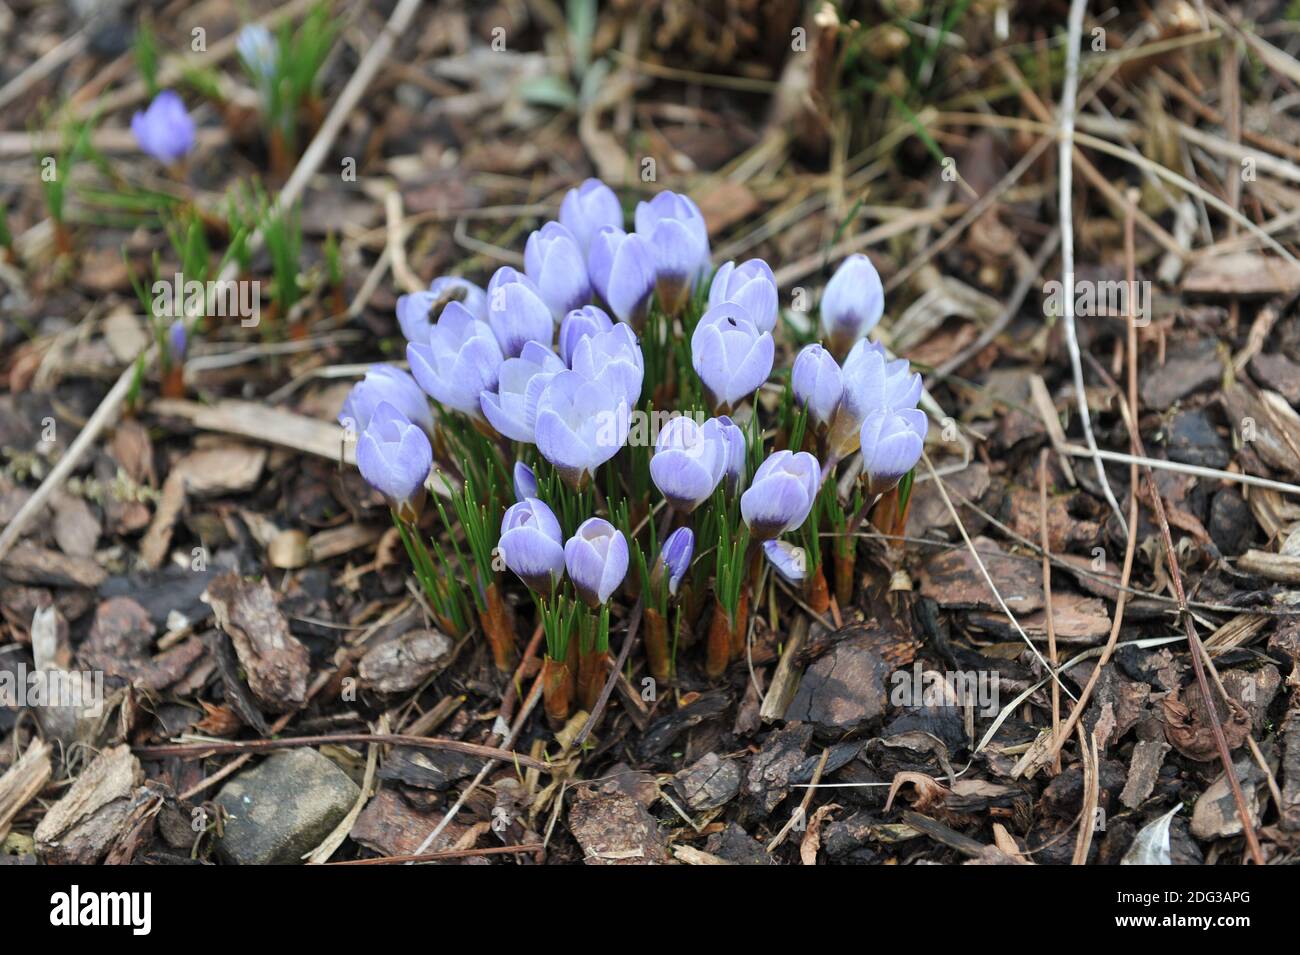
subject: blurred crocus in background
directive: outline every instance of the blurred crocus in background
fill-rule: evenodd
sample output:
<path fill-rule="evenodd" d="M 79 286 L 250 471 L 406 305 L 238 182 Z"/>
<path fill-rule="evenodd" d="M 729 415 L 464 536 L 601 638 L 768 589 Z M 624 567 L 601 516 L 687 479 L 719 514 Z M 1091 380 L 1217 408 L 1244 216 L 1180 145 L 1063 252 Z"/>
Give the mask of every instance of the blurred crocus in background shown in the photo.
<path fill-rule="evenodd" d="M 741 512 L 752 536 L 757 541 L 771 540 L 802 525 L 810 512 L 821 483 L 820 465 L 811 453 L 783 450 L 772 453 L 757 469 L 751 487 L 741 496 Z"/>
<path fill-rule="evenodd" d="M 538 485 L 535 473 L 527 464 L 521 461 L 516 461 L 512 473 L 512 485 L 517 500 L 521 501 L 530 497 L 534 498 L 538 497 Z"/>
<path fill-rule="evenodd" d="M 656 269 L 653 250 L 645 238 L 635 233 L 626 233 L 616 228 L 607 226 L 600 229 L 593 238 L 588 256 L 588 267 L 591 281 L 597 293 L 618 319 L 638 330 L 644 323 L 655 286 Z"/>
<path fill-rule="evenodd" d="M 554 514 L 546 504 L 535 498 L 528 498 L 509 507 L 503 517 L 498 547 L 506 566 L 534 591 L 548 597 L 564 574 L 565 564 L 562 530 Z"/>
<path fill-rule="evenodd" d="M 761 332 L 736 303 L 724 303 L 708 310 L 696 326 L 691 343 L 692 365 L 703 384 L 714 413 L 728 413 L 756 391 L 767 379 L 771 372 L 775 350 L 771 332 Z"/>
<path fill-rule="evenodd" d="M 250 23 L 241 28 L 236 41 L 236 49 L 239 57 L 249 74 L 263 82 L 269 82 L 276 72 L 278 61 L 278 46 L 274 37 L 268 28 L 258 23 Z"/>
<path fill-rule="evenodd" d="M 588 305 L 569 312 L 561 322 L 558 338 L 558 348 L 561 359 L 571 368 L 573 354 L 579 342 L 585 338 L 611 329 L 614 325 L 609 316 L 600 307 Z"/>
<path fill-rule="evenodd" d="M 166 165 L 172 165 L 184 157 L 194 148 L 196 133 L 195 124 L 188 114 L 180 96 L 172 90 L 162 90 L 154 98 L 147 108 L 134 114 L 131 121 L 132 132 L 142 151 Z"/>
<path fill-rule="evenodd" d="M 623 534 L 608 521 L 598 517 L 592 517 L 583 522 L 564 546 L 565 566 L 579 596 L 589 607 L 597 607 L 606 603 L 625 578 L 629 562 L 629 551 L 627 541 Z"/>
<path fill-rule="evenodd" d="M 882 494 L 895 486 L 901 478 L 915 467 L 921 456 L 928 424 L 925 413 L 916 409 L 885 409 L 871 411 L 863 421 L 860 437 L 864 477 L 869 493 Z"/>
<path fill-rule="evenodd" d="M 453 276 L 443 276 L 433 280 L 428 290 L 401 295 L 397 300 L 396 313 L 403 336 L 410 342 L 427 343 L 429 330 L 449 303 L 458 302 L 473 318 L 487 322 L 487 307 L 486 294 L 482 288 L 462 278 Z"/>
<path fill-rule="evenodd" d="M 623 323 L 619 323 L 608 330 L 580 338 L 570 356 L 571 369 L 588 380 L 601 382 L 625 399 L 629 408 L 634 408 L 641 394 L 644 371 L 644 363 L 639 342 L 629 326 Z"/>
<path fill-rule="evenodd" d="M 636 233 L 644 237 L 652 248 L 659 302 L 668 314 L 677 315 L 685 305 L 696 279 L 709 263 L 709 243 L 706 225 L 698 206 L 689 197 L 664 190 L 647 202 L 639 202 L 635 211 Z"/>
<path fill-rule="evenodd" d="M 432 465 L 432 449 L 429 439 L 423 430 L 411 422 L 392 404 L 382 400 L 374 410 L 367 425 L 359 437 L 356 452 L 357 465 L 364 479 L 385 496 L 398 516 L 406 520 L 416 520 L 424 494 L 424 484 Z"/>
<path fill-rule="evenodd" d="M 732 302 L 741 306 L 760 331 L 773 332 L 776 326 L 778 314 L 778 295 L 775 277 L 767 262 L 754 257 L 738 266 L 729 261 L 721 266 L 714 275 L 710 288 L 708 303 L 710 308 L 725 302 Z"/>
<path fill-rule="evenodd" d="M 503 266 L 494 273 L 487 287 L 488 322 L 506 358 L 518 356 L 527 341 L 540 342 L 549 346 L 553 338 L 555 320 L 538 287 L 527 275 L 509 266 Z"/>
<path fill-rule="evenodd" d="M 809 420 L 815 429 L 824 431 L 828 427 L 840 403 L 844 388 L 841 368 L 830 353 L 819 344 L 814 343 L 806 346 L 800 351 L 793 364 L 791 384 L 794 397 L 797 403 L 808 410 Z"/>
<path fill-rule="evenodd" d="M 534 443 L 537 406 L 543 391 L 555 374 L 566 370 L 564 364 L 550 349 L 536 341 L 527 341 L 518 357 L 507 359 L 500 365 L 496 392 L 484 391 L 480 397 L 482 411 L 487 420 L 498 433 L 512 440 L 530 443 Z"/>
<path fill-rule="evenodd" d="M 599 179 L 589 178 L 577 187 L 569 190 L 562 201 L 558 219 L 575 237 L 584 255 L 589 252 L 593 238 L 601 228 L 607 226 L 622 230 L 624 221 L 621 204 L 613 190 Z"/>
<path fill-rule="evenodd" d="M 821 324 L 831 351 L 837 357 L 843 357 L 858 340 L 864 338 L 879 321 L 883 314 L 884 297 L 883 287 L 878 273 L 868 256 L 858 253 L 847 257 L 837 269 L 825 288 L 820 305 Z"/>
<path fill-rule="evenodd" d="M 344 402 L 338 418 L 340 424 L 357 432 L 364 430 L 369 424 L 381 402 L 386 402 L 394 407 L 407 419 L 433 437 L 434 422 L 427 396 L 409 373 L 393 366 L 378 364 L 370 367 L 361 381 L 354 385 Z"/>
<path fill-rule="evenodd" d="M 538 406 L 535 431 L 538 450 L 556 469 L 566 484 L 575 489 L 584 487 L 600 465 L 614 456 L 626 441 L 630 423 L 630 410 L 624 397 L 600 383 L 589 381 L 576 372 L 566 371 L 555 375 L 543 392 Z"/>
<path fill-rule="evenodd" d="M 570 311 L 590 302 L 592 290 L 586 267 L 585 256 L 574 235 L 563 225 L 557 222 L 549 222 L 529 236 L 524 251 L 525 273 L 536 285 L 544 302 L 550 307 L 553 318 L 558 322 Z"/>
<path fill-rule="evenodd" d="M 173 321 L 168 330 L 168 350 L 171 363 L 176 364 L 183 363 L 188 343 L 184 319 L 178 318 Z"/>
<path fill-rule="evenodd" d="M 488 324 L 475 319 L 460 302 L 451 302 L 445 307 L 439 320 L 429 331 L 426 344 L 411 342 L 407 347 L 407 356 L 413 376 L 424 391 L 447 408 L 460 411 L 474 418 L 482 418 L 480 396 L 483 391 L 496 391 L 503 354 Z"/>
<path fill-rule="evenodd" d="M 673 417 L 660 431 L 650 465 L 651 478 L 670 505 L 688 514 L 711 496 L 721 480 L 727 463 L 727 446 L 716 428 L 708 432 L 688 416 Z"/>

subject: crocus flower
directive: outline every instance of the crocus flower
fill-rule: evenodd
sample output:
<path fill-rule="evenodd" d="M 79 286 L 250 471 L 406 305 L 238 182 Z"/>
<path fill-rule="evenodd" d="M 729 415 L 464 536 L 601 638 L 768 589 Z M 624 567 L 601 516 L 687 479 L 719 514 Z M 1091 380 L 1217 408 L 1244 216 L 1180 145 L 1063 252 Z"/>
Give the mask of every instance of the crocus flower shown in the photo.
<path fill-rule="evenodd" d="M 585 255 L 576 238 L 565 226 L 557 222 L 549 222 L 529 236 L 524 251 L 525 273 L 536 285 L 544 302 L 550 307 L 554 320 L 558 321 L 569 312 L 590 302 L 592 290 L 585 263 Z"/>
<path fill-rule="evenodd" d="M 795 400 L 808 410 L 809 418 L 817 428 L 828 427 L 840 402 L 844 388 L 841 368 L 830 353 L 820 345 L 814 343 L 806 346 L 800 351 L 793 364 L 792 373 L 792 387 Z"/>
<path fill-rule="evenodd" d="M 599 179 L 589 178 L 579 186 L 567 192 L 560 206 L 559 220 L 576 238 L 584 255 L 589 251 L 593 238 L 602 227 L 609 226 L 621 231 L 623 226 L 623 214 L 621 205 L 614 191 Z"/>
<path fill-rule="evenodd" d="M 668 576 L 668 589 L 670 595 L 675 595 L 686 572 L 689 568 L 694 551 L 694 533 L 689 527 L 681 527 L 669 534 L 662 547 L 660 557 L 662 565 Z"/>
<path fill-rule="evenodd" d="M 821 482 L 820 467 L 815 457 L 808 453 L 783 450 L 772 454 L 758 467 L 750 488 L 741 496 L 741 512 L 753 538 L 760 541 L 770 540 L 801 526 L 810 512 Z"/>
<path fill-rule="evenodd" d="M 487 287 L 488 311 L 487 320 L 506 358 L 519 356 L 526 341 L 537 341 L 549 346 L 554 336 L 554 321 L 551 310 L 543 299 L 539 288 L 528 276 L 509 266 L 503 266 L 494 273 Z"/>
<path fill-rule="evenodd" d="M 724 264 L 715 273 L 711 284 L 708 303 L 709 308 L 729 301 L 739 304 L 754 323 L 762 331 L 774 331 L 778 315 L 778 296 L 775 276 L 769 265 L 761 259 L 753 258 L 737 266 L 731 261 Z"/>
<path fill-rule="evenodd" d="M 589 381 L 575 371 L 564 371 L 555 375 L 544 390 L 538 404 L 535 431 L 538 450 L 556 468 L 562 479 L 575 488 L 583 486 L 600 465 L 612 457 L 626 441 L 630 424 L 629 409 L 625 398 L 601 383 Z"/>
<path fill-rule="evenodd" d="M 647 314 L 656 276 L 654 254 L 649 242 L 637 233 L 626 233 L 614 227 L 606 226 L 599 229 L 592 239 L 588 256 L 588 268 L 592 285 L 617 318 L 637 328 L 642 324 Z"/>
<path fill-rule="evenodd" d="M 605 603 L 625 578 L 629 562 L 629 551 L 626 537 L 608 521 L 597 517 L 592 517 L 582 523 L 564 546 L 565 566 L 579 596 L 591 607 L 598 607 Z"/>
<path fill-rule="evenodd" d="M 338 418 L 340 425 L 358 432 L 367 428 L 381 402 L 386 402 L 398 410 L 407 420 L 421 428 L 428 436 L 433 434 L 434 422 L 428 398 L 412 376 L 405 371 L 390 365 L 376 364 L 368 369 L 363 379 L 353 386 L 344 402 Z"/>
<path fill-rule="evenodd" d="M 724 303 L 708 310 L 697 324 L 691 341 L 692 364 L 702 383 L 715 410 L 729 411 L 758 389 L 767 379 L 771 371 L 774 357 L 774 342 L 770 332 L 761 332 L 736 303 Z"/>
<path fill-rule="evenodd" d="M 863 254 L 857 253 L 845 258 L 826 286 L 820 306 L 821 323 L 832 350 L 837 355 L 844 355 L 854 343 L 865 336 L 879 321 L 883 313 L 884 294 L 880 277 L 870 259 Z"/>
<path fill-rule="evenodd" d="M 258 23 L 248 23 L 240 30 L 236 43 L 237 54 L 251 75 L 263 81 L 268 81 L 274 76 L 278 61 L 278 47 L 274 37 L 267 27 Z"/>
<path fill-rule="evenodd" d="M 776 572 L 788 583 L 795 585 L 801 584 L 807 576 L 807 557 L 804 549 L 786 541 L 774 540 L 766 540 L 763 545 L 764 553 Z"/>
<path fill-rule="evenodd" d="M 870 493 L 879 494 L 892 488 L 920 459 L 927 430 L 927 420 L 924 412 L 917 409 L 881 409 L 870 412 L 863 422 L 860 434 L 864 476 Z"/>
<path fill-rule="evenodd" d="M 427 342 L 430 327 L 437 321 L 445 307 L 451 302 L 458 302 L 476 319 L 487 322 L 487 304 L 485 291 L 475 284 L 457 276 L 443 276 L 433 279 L 428 290 L 402 295 L 397 299 L 396 312 L 402 333 L 408 341 L 422 344 Z"/>
<path fill-rule="evenodd" d="M 187 347 L 187 335 L 184 320 L 178 318 L 169 326 L 168 335 L 168 351 L 173 365 L 183 362 Z"/>
<path fill-rule="evenodd" d="M 514 492 L 517 500 L 522 501 L 528 498 L 538 498 L 538 485 L 536 475 L 528 465 L 521 461 L 516 461 L 514 466 L 512 475 Z"/>
<path fill-rule="evenodd" d="M 432 448 L 426 433 L 406 418 L 401 411 L 386 401 L 381 401 L 358 439 L 356 453 L 357 465 L 364 479 L 383 494 L 398 513 L 409 519 L 414 516 L 416 503 L 432 465 Z"/>
<path fill-rule="evenodd" d="M 579 340 L 613 328 L 613 324 L 608 315 L 598 306 L 588 305 L 569 312 L 561 322 L 558 338 L 558 348 L 561 359 L 571 368 L 573 355 Z"/>
<path fill-rule="evenodd" d="M 842 457 L 853 452 L 858 446 L 862 422 L 870 412 L 877 410 L 915 408 L 922 390 L 921 375 L 910 372 L 910 364 L 904 359 L 889 360 L 883 346 L 863 339 L 853 347 L 843 365 L 843 395 L 831 422 L 828 444 L 832 453 Z"/>
<path fill-rule="evenodd" d="M 602 381 L 625 397 L 630 410 L 640 398 L 644 373 L 644 363 L 641 349 L 635 334 L 627 324 L 619 323 L 608 330 L 579 339 L 571 355 L 571 369 L 591 381 Z"/>
<path fill-rule="evenodd" d="M 746 471 L 747 444 L 744 433 L 740 427 L 735 424 L 729 416 L 722 415 L 705 422 L 701 429 L 707 437 L 716 435 L 725 448 L 723 472 L 728 492 L 734 494 L 743 488 Z"/>
<path fill-rule="evenodd" d="M 500 365 L 497 392 L 483 391 L 480 397 L 482 413 L 499 434 L 516 441 L 534 443 L 537 406 L 542 392 L 555 374 L 566 370 L 563 362 L 547 347 L 535 341 L 527 341 L 518 357 L 507 359 Z"/>
<path fill-rule="evenodd" d="M 437 323 L 431 327 L 426 343 L 408 343 L 407 357 L 414 377 L 424 391 L 446 407 L 460 411 L 474 418 L 481 418 L 480 394 L 497 389 L 499 369 L 504 357 L 496 339 L 487 323 L 476 320 L 460 302 L 449 302 Z"/>
<path fill-rule="evenodd" d="M 564 574 L 565 563 L 562 532 L 558 520 L 546 504 L 535 498 L 528 498 L 509 507 L 503 517 L 498 547 L 506 566 L 532 589 L 548 597 Z"/>
<path fill-rule="evenodd" d="M 194 122 L 187 113 L 181 97 L 173 90 L 161 90 L 147 108 L 134 114 L 131 121 L 132 132 L 142 151 L 166 165 L 171 165 L 189 153 L 194 148 L 196 131 Z"/>
<path fill-rule="evenodd" d="M 660 431 L 656 443 L 655 452 L 650 462 L 650 476 L 672 507 L 690 513 L 701 503 L 711 497 L 722 477 L 727 463 L 727 446 L 717 427 L 707 431 L 689 416 L 679 416 L 670 419 Z"/>
<path fill-rule="evenodd" d="M 698 207 L 689 197 L 664 190 L 648 202 L 639 202 L 635 211 L 636 232 L 648 241 L 653 250 L 657 289 L 660 301 L 666 311 L 674 315 L 684 306 L 697 276 L 709 263 L 709 243 L 706 225 Z"/>

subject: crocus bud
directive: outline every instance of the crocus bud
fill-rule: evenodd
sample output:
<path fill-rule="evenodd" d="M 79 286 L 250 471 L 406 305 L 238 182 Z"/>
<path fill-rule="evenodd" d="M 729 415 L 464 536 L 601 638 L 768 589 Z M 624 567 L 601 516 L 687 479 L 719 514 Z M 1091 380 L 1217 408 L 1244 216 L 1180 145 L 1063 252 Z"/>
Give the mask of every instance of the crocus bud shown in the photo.
<path fill-rule="evenodd" d="M 498 433 L 512 440 L 533 443 L 535 439 L 535 426 L 537 406 L 542 392 L 555 374 L 566 370 L 562 361 L 547 347 L 535 341 L 527 341 L 519 357 L 506 359 L 500 366 L 497 392 L 483 391 L 480 397 L 482 411 L 487 420 Z"/>
<path fill-rule="evenodd" d="M 533 590 L 544 596 L 549 596 L 564 574 L 565 563 L 562 532 L 558 520 L 546 504 L 535 498 L 528 498 L 509 507 L 503 517 L 498 547 L 506 566 Z"/>
<path fill-rule="evenodd" d="M 591 607 L 598 607 L 604 604 L 624 580 L 629 565 L 629 551 L 627 541 L 623 534 L 608 521 L 597 517 L 592 517 L 582 523 L 564 546 L 565 566 L 579 596 Z"/>
<path fill-rule="evenodd" d="M 487 322 L 487 304 L 485 291 L 475 284 L 457 276 L 444 276 L 433 279 L 428 290 L 399 296 L 396 307 L 396 313 L 402 333 L 408 341 L 423 344 L 428 341 L 429 330 L 438 319 L 446 306 L 453 301 L 460 303 L 473 318 Z"/>
<path fill-rule="evenodd" d="M 388 365 L 377 364 L 370 367 L 362 380 L 353 386 L 344 402 L 338 418 L 340 424 L 357 432 L 367 428 L 381 402 L 386 402 L 398 410 L 407 420 L 421 428 L 428 435 L 433 436 L 434 421 L 427 397 L 413 377 L 401 369 Z"/>
<path fill-rule="evenodd" d="M 916 465 L 920 458 L 927 429 L 927 420 L 924 412 L 917 409 L 883 409 L 870 412 L 863 422 L 860 434 L 864 478 L 870 493 L 877 494 L 883 493 L 891 488 Z"/>
<path fill-rule="evenodd" d="M 808 453 L 783 450 L 772 454 L 758 467 L 750 488 L 741 496 L 741 512 L 753 538 L 760 541 L 770 540 L 801 526 L 810 512 L 821 482 L 820 467 L 815 457 Z"/>
<path fill-rule="evenodd" d="M 588 256 L 588 268 L 592 285 L 617 318 L 637 328 L 644 324 L 655 283 L 655 265 L 653 251 L 645 238 L 635 233 L 625 233 L 616 228 L 607 226 L 600 228 L 592 240 Z"/>
<path fill-rule="evenodd" d="M 879 321 L 883 313 L 884 294 L 881 280 L 874 266 L 866 255 L 857 253 L 845 258 L 826 286 L 820 306 L 821 323 L 832 352 L 837 355 L 844 355 L 855 342 L 864 337 Z"/>
<path fill-rule="evenodd" d="M 179 364 L 183 362 L 187 349 L 187 335 L 184 320 L 178 318 L 169 326 L 168 335 L 168 350 L 172 364 Z"/>
<path fill-rule="evenodd" d="M 431 327 L 426 344 L 409 343 L 407 347 L 407 356 L 413 376 L 424 391 L 447 408 L 460 411 L 474 418 L 481 418 L 480 394 L 484 391 L 492 391 L 497 388 L 499 371 L 503 358 L 498 342 L 487 324 L 473 318 L 460 302 L 451 302 L 446 306 L 437 324 Z"/>
<path fill-rule="evenodd" d="M 391 404 L 381 400 L 358 440 L 356 452 L 357 465 L 364 479 L 383 494 L 398 513 L 408 519 L 413 518 L 432 464 L 432 448 L 427 435 Z"/>
<path fill-rule="evenodd" d="M 621 231 L 623 226 L 623 214 L 621 205 L 615 193 L 599 179 L 589 178 L 579 186 L 567 192 L 561 204 L 559 220 L 576 238 L 585 256 L 589 250 L 594 236 L 602 227 L 609 226 Z"/>
<path fill-rule="evenodd" d="M 800 585 L 807 578 L 807 562 L 805 549 L 788 542 L 777 540 L 766 540 L 763 545 L 764 554 L 775 571 L 790 585 Z"/>
<path fill-rule="evenodd" d="M 538 484 L 535 473 L 528 465 L 521 461 L 516 461 L 513 470 L 513 489 L 517 500 L 522 501 L 528 498 L 538 498 Z"/>
<path fill-rule="evenodd" d="M 588 305 L 569 312 L 561 322 L 558 338 L 558 348 L 560 356 L 567 366 L 572 367 L 572 358 L 578 342 L 585 338 L 613 328 L 613 324 L 608 315 L 598 306 Z"/>
<path fill-rule="evenodd" d="M 639 202 L 635 211 L 636 232 L 649 242 L 653 251 L 656 279 L 656 287 L 661 305 L 670 314 L 677 314 L 686 303 L 696 278 L 709 263 L 709 243 L 706 225 L 698 207 L 689 197 L 664 190 L 647 202 Z"/>
<path fill-rule="evenodd" d="M 668 593 L 675 596 L 682 580 L 691 563 L 694 547 L 694 533 L 689 527 L 681 527 L 669 534 L 662 547 L 660 556 L 661 565 L 668 576 Z"/>
<path fill-rule="evenodd" d="M 774 331 L 778 315 L 778 294 L 774 273 L 766 262 L 758 258 L 753 258 L 737 266 L 731 261 L 724 264 L 715 273 L 711 284 L 708 303 L 710 308 L 725 302 L 733 302 L 741 306 L 760 331 Z"/>
<path fill-rule="evenodd" d="M 705 422 L 701 429 L 707 437 L 717 436 L 724 446 L 724 477 L 728 493 L 734 494 L 743 489 L 746 472 L 747 445 L 744 433 L 740 427 L 735 424 L 729 416 L 722 415 Z"/>
<path fill-rule="evenodd" d="M 883 347 L 877 343 L 864 340 L 853 347 L 843 365 L 843 394 L 832 420 L 828 443 L 831 452 L 841 457 L 851 454 L 858 447 L 861 425 L 867 415 L 873 410 L 915 408 L 922 390 L 921 375 L 910 372 L 910 364 L 904 359 L 889 360 Z"/>
<path fill-rule="evenodd" d="M 619 323 L 608 330 L 580 339 L 571 355 L 571 369 L 590 381 L 601 381 L 626 399 L 629 409 L 635 406 L 640 397 L 644 373 L 643 355 L 635 334 L 627 324 Z"/>
<path fill-rule="evenodd" d="M 250 23 L 241 28 L 236 41 L 236 49 L 239 57 L 250 75 L 262 81 L 268 81 L 274 76 L 278 62 L 278 47 L 275 39 L 268 28 L 258 23 Z"/>
<path fill-rule="evenodd" d="M 504 266 L 495 272 L 487 286 L 488 322 L 505 357 L 517 357 L 526 341 L 537 341 L 549 346 L 554 338 L 554 321 L 551 310 L 545 302 L 537 285 L 526 275 L 509 266 Z"/>
<path fill-rule="evenodd" d="M 730 411 L 758 389 L 767 379 L 771 371 L 774 357 L 774 342 L 770 332 L 761 332 L 746 316 L 742 308 L 734 303 L 724 303 L 708 310 L 697 324 L 691 341 L 692 365 L 703 383 L 714 411 Z"/>
<path fill-rule="evenodd" d="M 171 165 L 189 153 L 194 148 L 196 132 L 195 124 L 188 114 L 180 96 L 172 90 L 162 90 L 154 98 L 147 108 L 134 114 L 131 121 L 132 132 L 142 151 L 166 165 Z"/>
<path fill-rule="evenodd" d="M 625 397 L 599 382 L 590 382 L 577 372 L 565 371 L 555 375 L 544 389 L 538 405 L 535 431 L 538 450 L 554 467 L 568 485 L 575 488 L 583 487 L 599 466 L 616 454 L 626 441 L 630 424 L 629 409 Z"/>
<path fill-rule="evenodd" d="M 679 416 L 670 419 L 659 433 L 650 466 L 651 478 L 669 503 L 679 510 L 690 512 L 712 495 L 723 475 L 727 460 L 727 447 L 716 427 L 708 433 L 689 416 Z"/>
<path fill-rule="evenodd" d="M 538 288 L 542 299 L 550 308 L 554 320 L 558 322 L 565 314 L 590 302 L 592 290 L 586 267 L 585 256 L 577 240 L 565 226 L 557 222 L 549 222 L 529 236 L 524 251 L 525 272 Z"/>
<path fill-rule="evenodd" d="M 815 428 L 825 428 L 829 426 L 843 394 L 843 377 L 840 367 L 831 353 L 815 342 L 804 347 L 795 359 L 792 370 L 792 388 L 796 402 L 807 409 L 809 417 Z"/>

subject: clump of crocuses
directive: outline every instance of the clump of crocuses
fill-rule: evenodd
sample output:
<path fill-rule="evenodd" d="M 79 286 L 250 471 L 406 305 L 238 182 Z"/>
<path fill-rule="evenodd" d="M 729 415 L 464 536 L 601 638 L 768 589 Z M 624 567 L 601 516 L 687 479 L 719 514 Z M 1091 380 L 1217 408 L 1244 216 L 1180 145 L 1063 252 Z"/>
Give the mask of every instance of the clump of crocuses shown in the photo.
<path fill-rule="evenodd" d="M 821 299 L 822 340 L 792 354 L 783 328 L 776 274 L 760 257 L 710 268 L 708 227 L 698 206 L 684 194 L 664 192 L 634 204 L 594 178 L 564 194 L 557 222 L 541 222 L 525 243 L 523 271 L 505 265 L 480 284 L 449 275 L 397 300 L 397 316 L 410 372 L 377 365 L 355 386 L 339 419 L 355 431 L 361 474 L 389 500 L 418 568 L 471 588 L 499 669 L 513 671 L 519 637 L 510 608 L 534 605 L 546 645 L 541 675 L 546 714 L 556 724 L 597 703 L 610 674 L 609 634 L 630 631 L 641 613 L 648 673 L 657 682 L 674 678 L 678 643 L 691 644 L 708 594 L 706 673 L 720 679 L 746 646 L 748 608 L 770 576 L 789 588 L 807 588 L 822 522 L 838 535 L 901 483 L 919 461 L 926 434 L 919 375 L 869 337 L 884 312 L 883 288 L 870 258 L 852 255 L 832 274 Z M 506 571 L 524 585 L 509 602 L 501 594 Z M 838 498 L 850 468 L 859 476 L 844 500 Z M 819 564 L 813 569 L 821 600 L 828 599 Z M 788 386 L 773 368 L 779 360 L 790 367 Z M 434 606 L 438 620 L 456 617 Z"/>

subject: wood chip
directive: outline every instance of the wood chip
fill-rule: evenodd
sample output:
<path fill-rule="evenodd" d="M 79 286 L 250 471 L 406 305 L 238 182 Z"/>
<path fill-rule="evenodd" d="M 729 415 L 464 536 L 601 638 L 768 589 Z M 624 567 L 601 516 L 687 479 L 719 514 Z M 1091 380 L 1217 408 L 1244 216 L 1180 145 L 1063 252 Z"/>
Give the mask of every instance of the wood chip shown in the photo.
<path fill-rule="evenodd" d="M 290 632 L 286 621 L 278 606 L 275 595 L 266 580 L 247 581 L 232 572 L 215 578 L 209 585 L 200 599 L 211 606 L 219 628 L 230 636 L 240 663 L 246 673 L 248 686 L 263 708 L 273 712 L 289 712 L 305 704 L 309 659 L 308 651 Z"/>

